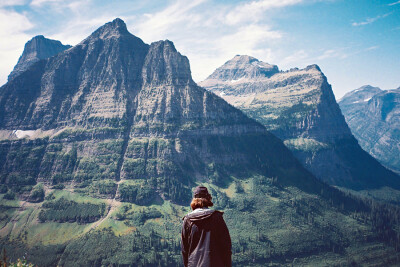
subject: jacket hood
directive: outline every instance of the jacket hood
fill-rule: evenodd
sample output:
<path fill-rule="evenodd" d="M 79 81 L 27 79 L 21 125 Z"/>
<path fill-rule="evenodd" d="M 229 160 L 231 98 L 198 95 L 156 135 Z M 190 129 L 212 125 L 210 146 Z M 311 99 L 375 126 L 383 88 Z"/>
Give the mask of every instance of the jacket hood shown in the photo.
<path fill-rule="evenodd" d="M 198 211 L 196 210 L 184 216 L 192 222 L 208 219 L 210 217 L 215 213 L 217 212 L 222 213 L 222 212 L 214 210 L 208 209 L 203 209 L 205 210 Z"/>

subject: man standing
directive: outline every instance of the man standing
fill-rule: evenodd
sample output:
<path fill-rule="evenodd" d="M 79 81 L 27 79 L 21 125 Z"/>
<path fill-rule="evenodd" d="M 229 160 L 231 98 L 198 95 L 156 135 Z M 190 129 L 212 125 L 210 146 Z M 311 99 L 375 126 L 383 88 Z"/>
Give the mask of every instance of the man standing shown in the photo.
<path fill-rule="evenodd" d="M 206 187 L 199 186 L 194 189 L 194 197 L 191 203 L 191 207 L 193 211 L 186 215 L 183 219 L 181 242 L 182 255 L 185 267 L 231 267 L 231 241 L 228 229 L 222 216 L 223 212 L 209 209 L 213 204 L 211 201 L 212 198 Z"/>

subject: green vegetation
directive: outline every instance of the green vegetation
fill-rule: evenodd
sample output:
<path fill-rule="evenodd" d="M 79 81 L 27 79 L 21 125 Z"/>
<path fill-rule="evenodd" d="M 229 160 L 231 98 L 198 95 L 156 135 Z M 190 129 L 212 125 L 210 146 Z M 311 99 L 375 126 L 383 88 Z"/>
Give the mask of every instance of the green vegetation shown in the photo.
<path fill-rule="evenodd" d="M 356 205 L 352 202 L 339 202 L 347 199 L 343 197 L 329 201 L 324 197 L 306 193 L 294 187 L 282 187 L 277 179 L 260 176 L 256 176 L 246 179 L 232 178 L 233 182 L 223 188 L 214 184 L 203 183 L 210 189 L 216 209 L 222 209 L 232 238 L 234 266 L 292 265 L 292 263 L 313 264 L 324 261 L 327 266 L 357 264 L 362 265 L 376 259 L 372 257 L 384 258 L 386 263 L 398 262 L 396 249 L 399 243 L 397 228 L 400 224 L 398 208 L 362 200 Z M 29 244 L 41 236 L 45 229 L 65 234 L 56 238 L 65 238 L 60 247 L 54 245 L 38 246 L 44 249 L 35 252 L 37 258 L 28 260 L 41 265 L 50 262 L 58 262 L 64 265 L 90 266 L 95 265 L 130 264 L 134 263 L 138 266 L 182 266 L 179 241 L 180 237 L 181 218 L 188 212 L 188 202 L 183 206 L 166 201 L 160 203 L 121 203 L 111 217 L 107 218 L 102 227 L 91 229 L 91 223 L 98 220 L 107 213 L 105 206 L 98 199 L 64 191 L 55 190 L 52 194 L 55 199 L 44 201 L 41 212 L 24 215 L 34 221 L 35 215 L 42 221 L 38 226 L 26 224 L 26 229 L 37 234 L 20 235 L 24 243 L 7 243 L 7 249 L 14 252 L 17 259 L 20 249 L 28 250 L 23 244 Z M 148 184 L 143 180 L 126 180 L 120 184 L 120 188 L 127 188 L 137 202 L 138 192 Z M 76 230 L 73 221 L 86 224 L 86 231 Z M 17 211 L 11 208 L 10 212 Z M 71 222 L 66 224 L 58 222 Z"/>
<path fill-rule="evenodd" d="M 131 138 L 127 144 L 121 139 L 83 139 L 82 134 L 94 134 L 82 131 L 79 138 L 67 141 L 63 139 L 43 140 L 27 149 L 25 145 L 4 143 L 0 144 L 1 151 L 6 151 L 0 157 L 6 158 L 10 165 L 4 165 L 1 174 L 0 199 L 0 246 L 7 248 L 14 262 L 26 252 L 33 256 L 28 261 L 43 266 L 91 266 L 128 265 L 134 263 L 138 266 L 182 266 L 179 246 L 181 218 L 188 212 L 192 189 L 200 179 L 210 189 L 216 209 L 222 209 L 232 237 L 234 266 L 290 265 L 320 263 L 316 258 L 325 260 L 327 265 L 350 265 L 354 263 L 362 265 L 370 260 L 361 257 L 369 251 L 390 262 L 397 262 L 399 242 L 400 216 L 397 208 L 342 193 L 312 179 L 298 167 L 287 149 L 270 136 L 271 142 L 265 142 L 265 135 L 215 136 L 182 135 L 178 138 Z M 317 143 L 307 139 L 297 139 L 288 141 L 299 148 L 312 151 L 324 148 L 324 144 Z M 123 163 L 120 176 L 117 180 L 118 162 Z M 36 165 L 38 169 L 34 172 L 27 167 L 27 163 Z M 127 148 L 122 162 L 121 153 Z M 27 168 L 23 171 L 16 163 Z M 18 199 L 30 200 L 29 204 Z"/>
<path fill-rule="evenodd" d="M 0 267 L 34 267 L 34 264 L 30 263 L 25 259 L 17 259 L 17 261 L 15 262 L 9 262 L 9 259 L 7 258 L 7 254 L 5 249 L 3 249 L 2 254 L 0 261 Z"/>
<path fill-rule="evenodd" d="M 113 198 L 115 195 L 117 188 L 117 184 L 112 180 L 107 180 L 94 181 L 90 186 L 88 191 L 91 195 L 95 194 L 96 196 L 103 197 L 101 196 L 106 197 Z"/>
<path fill-rule="evenodd" d="M 154 191 L 149 185 L 145 184 L 135 184 L 137 185 L 121 183 L 119 187 L 119 192 L 121 201 L 133 203 L 140 205 L 146 205 L 150 204 L 154 201 L 156 196 L 155 195 Z"/>
<path fill-rule="evenodd" d="M 31 202 L 41 202 L 43 201 L 45 196 L 45 192 L 44 189 L 43 184 L 39 183 L 40 184 L 35 185 L 32 190 L 28 199 Z"/>
<path fill-rule="evenodd" d="M 38 217 L 41 222 L 50 221 L 61 222 L 69 222 L 88 223 L 93 222 L 97 220 L 104 215 L 106 208 L 105 204 L 98 205 L 90 203 L 78 203 L 74 201 L 70 201 L 63 198 L 57 200 L 44 202 L 42 206 L 43 209 L 40 212 Z"/>
<path fill-rule="evenodd" d="M 121 133 L 123 130 L 123 128 L 104 127 L 100 127 L 98 128 L 66 128 L 53 137 L 53 140 L 59 140 L 67 138 L 71 139 L 85 139 L 88 137 L 106 135 L 115 135 Z"/>
<path fill-rule="evenodd" d="M 138 210 L 133 210 L 128 208 L 128 206 L 124 206 L 119 213 L 116 214 L 116 219 L 119 220 L 124 221 L 125 224 L 129 226 L 140 226 L 144 225 L 145 222 L 150 219 L 162 218 L 163 217 L 162 213 L 158 210 L 152 207 Z"/>
<path fill-rule="evenodd" d="M 7 192 L 3 197 L 3 199 L 9 200 L 13 200 L 17 197 L 16 196 L 14 192 L 10 190 L 10 191 Z"/>

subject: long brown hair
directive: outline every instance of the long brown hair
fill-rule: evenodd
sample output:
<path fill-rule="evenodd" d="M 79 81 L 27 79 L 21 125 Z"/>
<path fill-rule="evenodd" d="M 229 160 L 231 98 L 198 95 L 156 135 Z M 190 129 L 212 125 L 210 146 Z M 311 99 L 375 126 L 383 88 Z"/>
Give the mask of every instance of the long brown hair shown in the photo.
<path fill-rule="evenodd" d="M 210 198 L 193 198 L 191 203 L 190 205 L 192 209 L 193 210 L 194 210 L 198 208 L 212 207 L 213 206 L 213 202 L 211 200 L 211 195 Z"/>

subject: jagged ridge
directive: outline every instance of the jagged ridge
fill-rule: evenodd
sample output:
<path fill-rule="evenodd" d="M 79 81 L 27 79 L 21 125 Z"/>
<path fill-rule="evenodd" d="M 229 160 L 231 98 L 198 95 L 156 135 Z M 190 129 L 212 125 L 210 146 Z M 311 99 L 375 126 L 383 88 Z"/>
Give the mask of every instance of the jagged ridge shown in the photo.
<path fill-rule="evenodd" d="M 275 73 L 271 76 L 258 76 L 254 78 L 248 78 L 244 75 L 235 80 L 220 78 L 212 78 L 224 76 L 227 69 L 232 73 L 231 66 L 240 60 L 236 57 L 216 70 L 209 78 L 199 84 L 205 88 L 219 95 L 233 105 L 243 110 L 246 114 L 262 123 L 269 130 L 283 140 L 305 167 L 322 180 L 331 184 L 356 189 L 362 189 L 389 186 L 400 189 L 400 178 L 383 167 L 360 148 L 347 125 L 333 94 L 331 87 L 318 66 L 312 65 L 304 69 L 294 69 L 284 72 Z M 236 67 L 246 69 L 251 65 L 247 63 Z M 240 68 L 233 72 L 241 73 Z M 242 61 L 246 61 L 248 57 L 244 57 Z"/>

